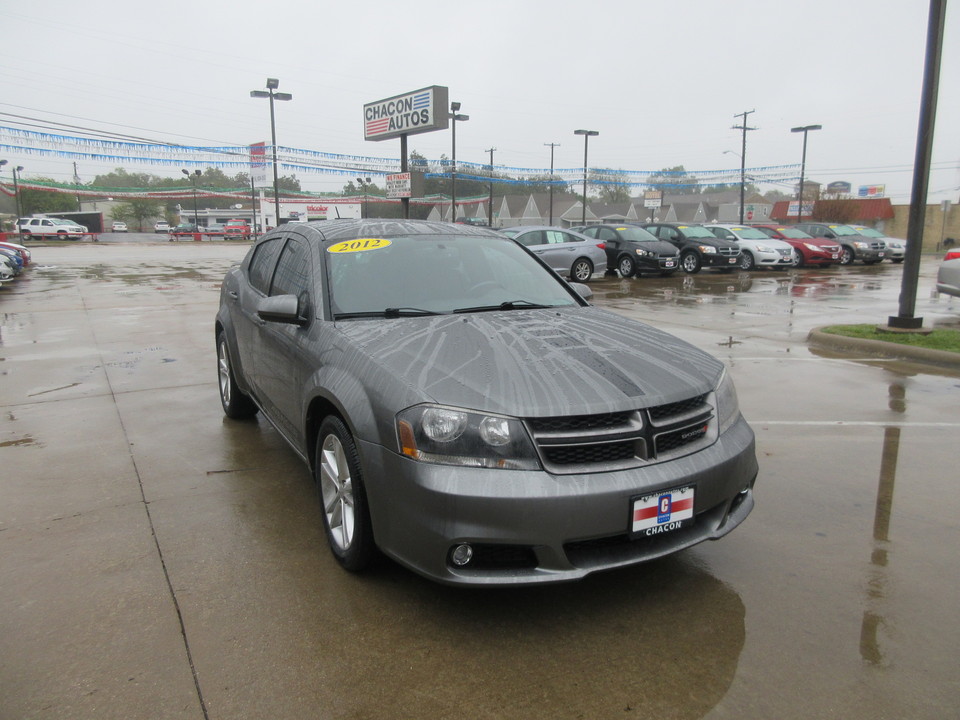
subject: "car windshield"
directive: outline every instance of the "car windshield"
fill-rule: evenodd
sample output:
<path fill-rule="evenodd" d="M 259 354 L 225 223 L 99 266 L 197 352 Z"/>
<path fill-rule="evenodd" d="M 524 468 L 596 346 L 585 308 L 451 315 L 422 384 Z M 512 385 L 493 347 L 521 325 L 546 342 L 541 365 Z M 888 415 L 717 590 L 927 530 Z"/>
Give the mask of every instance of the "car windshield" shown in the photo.
<path fill-rule="evenodd" d="M 635 226 L 625 226 L 616 228 L 623 239 L 633 242 L 659 242 L 658 238 L 645 229 Z"/>
<path fill-rule="evenodd" d="M 756 228 L 744 227 L 733 227 L 732 230 L 739 238 L 746 239 L 752 239 L 765 240 L 770 239 L 766 234 Z"/>
<path fill-rule="evenodd" d="M 787 238 L 800 240 L 805 239 L 812 239 L 812 236 L 805 232 L 795 228 L 789 227 L 778 227 L 777 231 Z"/>
<path fill-rule="evenodd" d="M 860 234 L 853 228 L 849 226 L 845 225 L 830 225 L 829 228 L 838 236 L 847 236 L 858 235 Z"/>
<path fill-rule="evenodd" d="M 884 234 L 872 228 L 864 227 L 856 227 L 855 230 L 861 235 L 866 237 L 879 238 L 883 238 L 886 236 Z"/>
<path fill-rule="evenodd" d="M 706 238 L 716 240 L 716 236 L 711 231 L 704 227 L 700 226 L 678 226 L 685 236 L 689 238 Z"/>
<path fill-rule="evenodd" d="M 330 296 L 335 319 L 412 315 L 542 307 L 577 306 L 578 302 L 565 285 L 512 240 L 500 237 L 462 235 L 420 235 L 356 240 L 333 243 L 325 247 Z"/>

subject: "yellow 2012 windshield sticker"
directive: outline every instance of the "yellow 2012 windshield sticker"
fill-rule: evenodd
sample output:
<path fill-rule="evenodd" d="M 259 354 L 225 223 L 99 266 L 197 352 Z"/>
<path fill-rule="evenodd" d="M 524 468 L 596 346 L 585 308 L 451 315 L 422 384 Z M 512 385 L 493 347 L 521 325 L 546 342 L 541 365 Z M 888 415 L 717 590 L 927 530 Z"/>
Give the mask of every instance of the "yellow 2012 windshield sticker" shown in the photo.
<path fill-rule="evenodd" d="M 382 249 L 392 244 L 391 241 L 386 239 L 366 238 L 361 239 L 349 240 L 336 243 L 327 248 L 327 252 L 332 253 L 351 253 Z"/>

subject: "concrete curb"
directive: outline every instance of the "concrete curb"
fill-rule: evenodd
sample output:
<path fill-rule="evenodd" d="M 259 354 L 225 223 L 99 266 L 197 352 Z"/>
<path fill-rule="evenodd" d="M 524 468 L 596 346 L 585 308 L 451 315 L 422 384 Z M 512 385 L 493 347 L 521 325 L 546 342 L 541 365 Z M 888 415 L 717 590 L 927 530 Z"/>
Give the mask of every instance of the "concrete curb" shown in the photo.
<path fill-rule="evenodd" d="M 922 348 L 879 340 L 852 338 L 823 332 L 824 326 L 812 329 L 808 336 L 808 342 L 812 345 L 841 351 L 854 352 L 870 356 L 903 359 L 956 369 L 960 370 L 960 353 Z"/>

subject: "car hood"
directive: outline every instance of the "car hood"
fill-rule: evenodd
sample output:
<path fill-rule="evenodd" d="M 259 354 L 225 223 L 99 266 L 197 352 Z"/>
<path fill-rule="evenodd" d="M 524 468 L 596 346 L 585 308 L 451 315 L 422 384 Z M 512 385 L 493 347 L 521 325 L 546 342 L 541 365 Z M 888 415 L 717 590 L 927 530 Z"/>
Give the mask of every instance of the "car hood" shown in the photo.
<path fill-rule="evenodd" d="M 673 336 L 649 326 L 603 310 L 587 307 L 557 310 L 507 311 L 370 321 L 340 321 L 336 326 L 361 357 L 343 356 L 349 370 L 361 364 L 374 363 L 382 368 L 384 375 L 406 386 L 413 403 L 432 402 L 521 417 L 600 413 L 658 405 L 688 398 L 714 389 L 724 368 L 720 361 Z"/>

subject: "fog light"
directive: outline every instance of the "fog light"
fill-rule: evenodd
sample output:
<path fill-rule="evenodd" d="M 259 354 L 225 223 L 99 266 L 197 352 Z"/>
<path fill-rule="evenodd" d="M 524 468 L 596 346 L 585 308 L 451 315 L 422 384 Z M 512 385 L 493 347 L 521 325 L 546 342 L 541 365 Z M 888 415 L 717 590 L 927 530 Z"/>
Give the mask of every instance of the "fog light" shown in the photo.
<path fill-rule="evenodd" d="M 467 565 L 471 560 L 473 556 L 473 548 L 468 544 L 464 543 L 455 547 L 451 555 L 452 562 L 456 565 L 461 567 Z"/>

